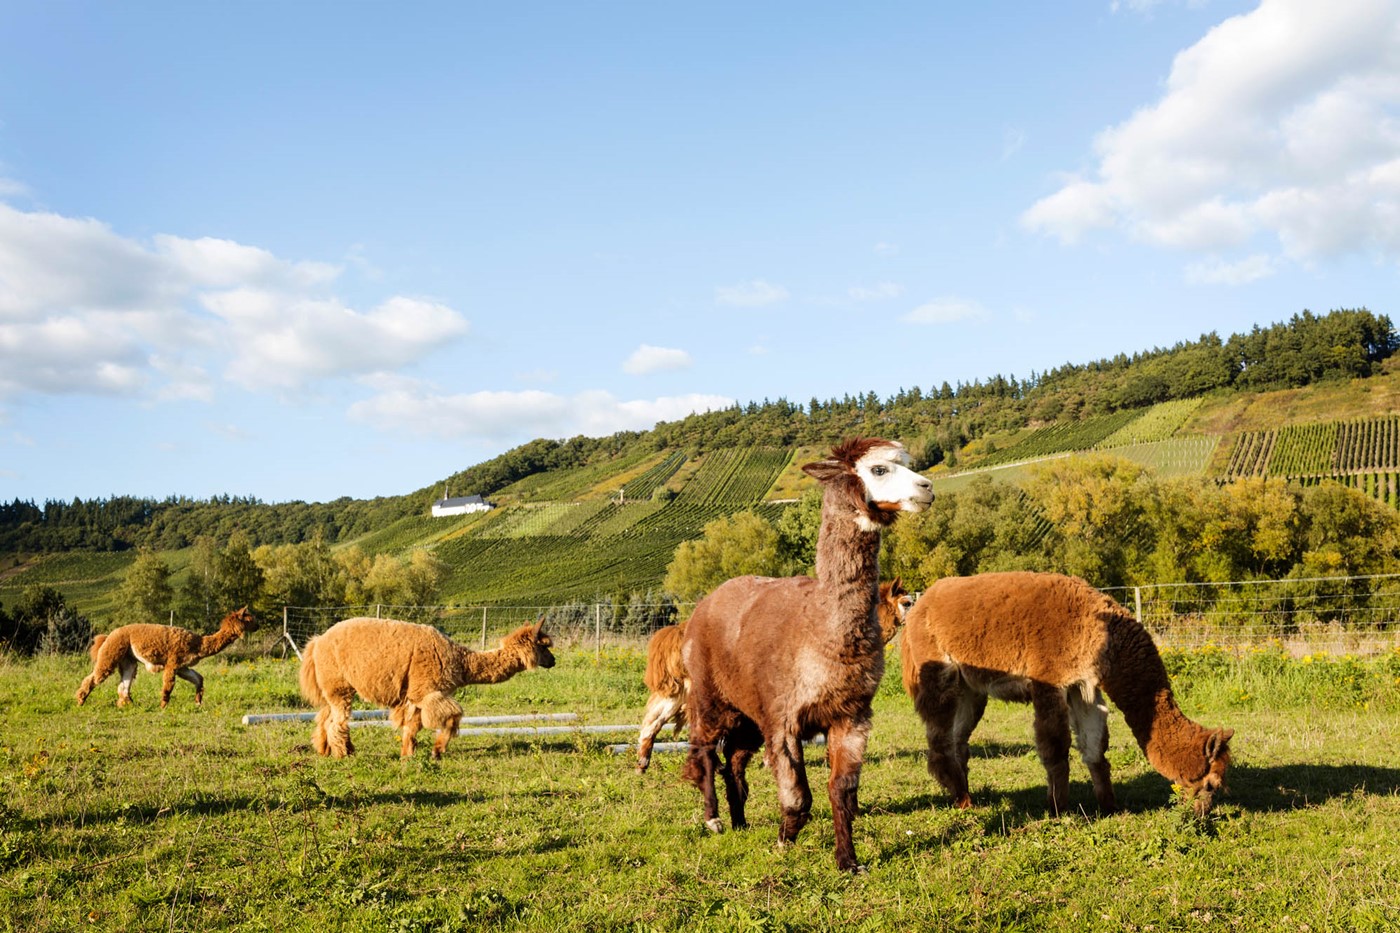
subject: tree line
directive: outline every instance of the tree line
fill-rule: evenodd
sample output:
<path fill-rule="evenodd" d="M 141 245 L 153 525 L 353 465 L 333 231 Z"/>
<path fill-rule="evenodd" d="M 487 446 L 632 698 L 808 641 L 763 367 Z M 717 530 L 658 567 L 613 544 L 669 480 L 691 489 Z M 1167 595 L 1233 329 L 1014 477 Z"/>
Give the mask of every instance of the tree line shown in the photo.
<path fill-rule="evenodd" d="M 881 564 L 885 577 L 900 576 L 910 590 L 920 590 L 942 577 L 1005 570 L 1053 571 L 1081 576 L 1098 588 L 1183 582 L 1216 583 L 1270 579 L 1376 575 L 1400 572 L 1400 514 L 1363 492 L 1329 480 L 1303 489 L 1278 478 L 1251 477 L 1223 483 L 1200 477 L 1164 478 L 1133 462 L 1108 455 L 1047 461 L 1020 486 L 980 478 L 962 491 L 939 494 L 926 512 L 901 517 L 884 536 Z M 774 524 L 750 512 L 711 522 L 700 539 L 680 544 L 666 572 L 665 589 L 684 601 L 696 600 L 724 580 L 740 574 L 783 575 L 813 572 L 821 493 L 813 489 Z"/>
<path fill-rule="evenodd" d="M 257 544 L 295 544 L 319 537 L 336 544 L 411 515 L 423 515 L 441 493 L 490 495 L 527 476 L 607 461 L 641 446 L 649 450 L 680 449 L 693 456 L 718 448 L 826 444 L 857 433 L 905 439 L 920 470 L 945 461 L 954 466 L 960 451 L 971 440 L 1041 422 L 1071 421 L 1213 392 L 1301 387 L 1322 380 L 1368 377 L 1400 344 L 1390 318 L 1357 308 L 1318 315 L 1306 310 L 1285 321 L 1223 339 L 1213 332 L 1173 346 L 1081 364 L 1068 364 L 1023 378 L 998 374 L 984 381 L 902 389 L 886 400 L 871 392 L 799 404 L 783 398 L 745 404 L 662 423 L 645 432 L 626 431 L 600 438 L 536 439 L 412 493 L 369 500 L 338 499 L 332 502 L 266 504 L 255 498 L 223 496 L 201 501 L 176 496 L 161 500 L 121 496 L 104 499 L 0 502 L 0 553 L 131 549 L 176 550 L 191 546 L 201 535 L 223 540 L 239 529 Z"/>

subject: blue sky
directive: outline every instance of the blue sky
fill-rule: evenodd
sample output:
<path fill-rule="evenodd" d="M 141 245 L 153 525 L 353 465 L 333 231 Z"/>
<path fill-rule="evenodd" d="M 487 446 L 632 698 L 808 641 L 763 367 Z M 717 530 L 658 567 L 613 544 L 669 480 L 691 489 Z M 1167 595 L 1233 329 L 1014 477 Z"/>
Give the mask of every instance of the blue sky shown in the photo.
<path fill-rule="evenodd" d="M 99 3 L 22 1 L 0 5 L 0 499 L 245 494 L 271 501 L 405 494 L 532 438 L 606 434 L 737 401 L 822 398 L 1028 373 L 1348 306 L 1392 315 L 1400 246 L 1400 0 L 990 3 Z"/>

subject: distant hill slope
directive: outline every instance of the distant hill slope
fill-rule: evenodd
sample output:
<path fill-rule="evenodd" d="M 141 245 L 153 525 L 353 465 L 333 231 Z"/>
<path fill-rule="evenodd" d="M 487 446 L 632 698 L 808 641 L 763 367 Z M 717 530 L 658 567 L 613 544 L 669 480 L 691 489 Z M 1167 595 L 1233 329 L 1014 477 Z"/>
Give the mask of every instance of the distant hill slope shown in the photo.
<path fill-rule="evenodd" d="M 223 540 L 235 527 L 260 543 L 300 542 L 318 534 L 338 547 L 357 546 L 370 555 L 430 548 L 451 568 L 443 599 L 459 604 L 530 605 L 657 589 L 678 543 L 698 537 L 707 522 L 748 508 L 773 519 L 812 482 L 798 469 L 844 435 L 867 434 L 902 439 L 939 491 L 952 492 L 981 476 L 1014 481 L 1044 459 L 1100 452 L 1126 457 L 1168 475 L 1287 476 L 1309 483 L 1336 476 L 1394 505 L 1400 468 L 1400 369 L 1393 354 L 1398 342 L 1388 319 L 1359 310 L 1320 316 L 1308 315 L 1224 340 L 1212 335 L 1171 348 L 1037 374 L 901 393 L 883 401 L 872 394 L 798 405 L 783 399 L 734 407 L 611 437 L 536 440 L 410 494 L 367 500 L 269 505 L 248 499 L 29 503 L 0 503 L 0 602 L 34 581 L 60 586 L 87 611 L 110 611 L 112 595 L 139 545 L 164 552 L 178 572 L 188 565 L 188 548 L 200 534 Z M 444 492 L 485 495 L 499 507 L 489 513 L 432 519 L 428 508 Z"/>

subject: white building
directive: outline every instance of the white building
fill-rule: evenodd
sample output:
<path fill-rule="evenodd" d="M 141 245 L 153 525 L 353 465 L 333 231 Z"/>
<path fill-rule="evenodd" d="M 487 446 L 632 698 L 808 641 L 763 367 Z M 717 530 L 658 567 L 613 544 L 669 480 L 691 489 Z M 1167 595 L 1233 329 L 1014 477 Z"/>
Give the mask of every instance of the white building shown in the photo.
<path fill-rule="evenodd" d="M 495 507 L 478 495 L 472 495 L 463 497 L 445 497 L 435 502 L 432 506 L 431 513 L 433 517 L 441 517 L 488 511 Z"/>

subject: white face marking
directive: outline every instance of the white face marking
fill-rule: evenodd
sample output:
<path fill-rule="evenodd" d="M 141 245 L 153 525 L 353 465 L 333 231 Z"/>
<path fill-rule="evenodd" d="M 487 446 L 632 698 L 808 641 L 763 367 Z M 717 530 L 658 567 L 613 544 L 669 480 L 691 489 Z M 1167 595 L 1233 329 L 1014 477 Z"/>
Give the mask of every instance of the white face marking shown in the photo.
<path fill-rule="evenodd" d="M 918 512 L 927 508 L 933 498 L 931 481 L 908 467 L 909 458 L 902 445 L 882 445 L 871 450 L 855 463 L 855 470 L 865 487 L 868 502 L 897 503 L 902 511 Z"/>

